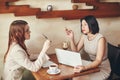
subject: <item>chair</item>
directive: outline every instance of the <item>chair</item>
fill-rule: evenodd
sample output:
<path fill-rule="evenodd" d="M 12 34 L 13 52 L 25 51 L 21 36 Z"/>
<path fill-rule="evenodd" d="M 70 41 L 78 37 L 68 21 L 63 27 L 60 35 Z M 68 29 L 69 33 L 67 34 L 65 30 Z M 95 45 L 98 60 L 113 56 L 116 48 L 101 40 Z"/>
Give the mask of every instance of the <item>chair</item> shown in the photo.
<path fill-rule="evenodd" d="M 114 74 L 120 77 L 120 51 L 120 47 L 115 46 L 109 43 L 108 44 L 108 58 L 110 62 L 111 69 L 111 73 L 108 79 L 109 80 L 120 80 L 120 78 L 119 79 L 117 78 L 118 79 L 113 79 L 113 74 Z"/>

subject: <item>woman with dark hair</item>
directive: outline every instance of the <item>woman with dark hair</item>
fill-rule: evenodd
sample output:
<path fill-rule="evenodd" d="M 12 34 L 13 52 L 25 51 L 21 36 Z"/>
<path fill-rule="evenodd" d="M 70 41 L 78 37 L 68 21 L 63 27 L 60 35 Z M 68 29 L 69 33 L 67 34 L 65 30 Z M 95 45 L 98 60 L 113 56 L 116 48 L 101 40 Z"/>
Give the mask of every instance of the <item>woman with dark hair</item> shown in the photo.
<path fill-rule="evenodd" d="M 83 47 L 86 54 L 87 52 L 89 56 L 91 60 L 92 61 L 83 60 L 83 65 L 79 65 L 75 67 L 74 68 L 74 72 L 76 73 L 86 70 L 93 69 L 97 67 L 101 68 L 100 69 L 100 72 L 93 73 L 83 76 L 81 76 L 73 78 L 73 80 L 104 80 L 108 78 L 110 74 L 110 72 L 111 70 L 109 61 L 107 57 L 107 43 L 105 37 L 101 34 L 99 32 L 99 26 L 97 21 L 95 17 L 91 15 L 90 15 L 88 16 L 87 16 L 81 19 L 81 30 L 83 34 L 81 36 L 79 41 L 77 45 L 75 44 L 74 37 L 74 32 L 72 30 L 66 29 L 67 36 L 69 37 L 70 41 L 70 43 L 72 51 L 74 51 L 79 52 Z"/>
<path fill-rule="evenodd" d="M 30 30 L 27 22 L 23 20 L 16 20 L 12 22 L 10 26 L 9 32 L 9 36 L 8 47 L 7 51 L 4 57 L 4 67 L 3 80 L 21 80 L 21 77 L 22 79 L 24 69 L 27 69 L 34 72 L 38 71 L 41 67 L 49 58 L 46 54 L 46 52 L 50 46 L 50 41 L 48 40 L 46 40 L 40 53 L 38 57 L 35 61 L 32 62 L 29 58 L 29 53 L 28 55 L 27 49 L 25 44 L 25 40 L 26 40 L 30 39 L 30 35 L 31 31 Z"/>

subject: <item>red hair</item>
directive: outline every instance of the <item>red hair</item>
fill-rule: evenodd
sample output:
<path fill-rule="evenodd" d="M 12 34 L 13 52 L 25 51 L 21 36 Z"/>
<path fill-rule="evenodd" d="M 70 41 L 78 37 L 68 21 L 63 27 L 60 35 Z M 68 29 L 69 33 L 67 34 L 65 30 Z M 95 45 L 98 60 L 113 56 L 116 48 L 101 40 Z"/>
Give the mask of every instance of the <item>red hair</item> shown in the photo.
<path fill-rule="evenodd" d="M 28 56 L 30 55 L 28 54 L 26 46 L 24 42 L 25 40 L 25 36 L 24 38 L 25 32 L 25 27 L 28 23 L 26 21 L 22 20 L 16 20 L 12 22 L 10 26 L 9 33 L 8 47 L 8 48 L 5 55 L 4 56 L 4 63 L 5 61 L 7 56 L 10 46 L 14 40 L 15 39 L 20 46 L 25 50 Z"/>

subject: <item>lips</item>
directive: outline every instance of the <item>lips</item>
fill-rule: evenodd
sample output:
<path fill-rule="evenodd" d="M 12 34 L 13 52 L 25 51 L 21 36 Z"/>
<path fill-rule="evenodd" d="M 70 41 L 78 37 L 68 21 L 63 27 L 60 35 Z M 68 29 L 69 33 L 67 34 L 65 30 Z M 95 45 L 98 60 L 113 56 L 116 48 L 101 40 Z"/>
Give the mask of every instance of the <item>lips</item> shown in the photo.
<path fill-rule="evenodd" d="M 82 30 L 83 33 L 85 30 Z"/>

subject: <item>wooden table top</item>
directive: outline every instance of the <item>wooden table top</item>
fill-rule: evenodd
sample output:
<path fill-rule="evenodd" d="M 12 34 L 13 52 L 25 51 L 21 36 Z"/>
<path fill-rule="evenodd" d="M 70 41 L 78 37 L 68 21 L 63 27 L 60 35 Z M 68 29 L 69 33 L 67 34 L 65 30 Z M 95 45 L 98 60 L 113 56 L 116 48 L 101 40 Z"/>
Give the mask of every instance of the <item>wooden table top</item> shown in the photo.
<path fill-rule="evenodd" d="M 74 67 L 67 66 L 62 64 L 58 64 L 58 61 L 57 60 L 56 55 L 52 54 L 54 55 L 50 55 L 51 61 L 55 62 L 56 63 L 57 63 L 59 67 L 59 69 L 62 71 L 58 74 L 52 75 L 47 73 L 48 68 L 42 68 L 37 72 L 32 72 L 32 73 L 36 80 L 62 80 L 74 77 L 79 76 L 81 76 L 87 74 L 96 72 L 100 71 L 99 68 L 97 68 L 89 70 L 79 73 L 74 73 L 73 68 Z"/>

